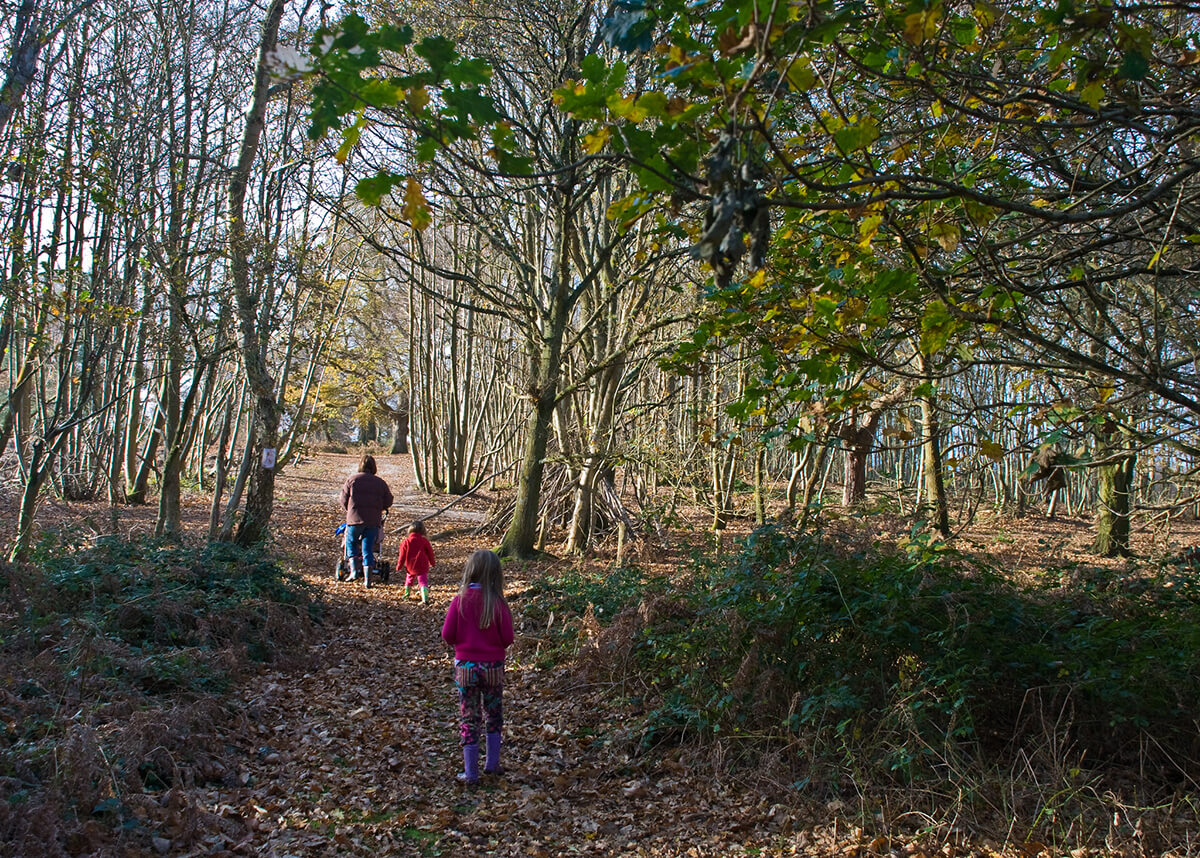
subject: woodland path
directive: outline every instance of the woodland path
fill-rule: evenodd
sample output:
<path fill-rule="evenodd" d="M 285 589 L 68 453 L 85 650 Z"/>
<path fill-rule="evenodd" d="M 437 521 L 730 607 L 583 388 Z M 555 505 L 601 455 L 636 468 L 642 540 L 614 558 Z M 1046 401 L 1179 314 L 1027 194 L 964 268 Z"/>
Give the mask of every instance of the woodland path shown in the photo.
<path fill-rule="evenodd" d="M 332 580 L 339 487 L 356 468 L 353 457 L 323 454 L 281 474 L 277 516 L 281 545 L 330 606 L 307 665 L 257 676 L 242 690 L 247 720 L 230 741 L 236 745 L 234 788 L 195 790 L 190 801 L 240 824 L 240 842 L 226 845 L 233 853 L 271 856 L 382 855 L 474 855 L 549 856 L 573 854 L 642 855 L 831 854 L 833 844 L 814 832 L 793 833 L 790 812 L 763 795 L 715 777 L 712 764 L 682 756 L 629 757 L 629 743 L 606 744 L 602 738 L 624 725 L 601 688 L 582 685 L 563 671 L 547 675 L 510 658 L 505 697 L 505 775 L 471 791 L 454 780 L 460 765 L 450 653 L 440 640 L 440 626 L 467 556 L 479 543 L 438 537 L 478 518 L 478 512 L 450 509 L 428 524 L 438 560 L 431 574 L 431 606 L 403 600 L 403 580 L 371 589 Z M 405 523 L 445 505 L 414 490 L 407 456 L 380 456 L 380 471 L 397 497 L 385 538 L 384 555 L 393 558 Z M 508 591 L 518 618 L 523 584 L 520 570 L 508 571 Z"/>

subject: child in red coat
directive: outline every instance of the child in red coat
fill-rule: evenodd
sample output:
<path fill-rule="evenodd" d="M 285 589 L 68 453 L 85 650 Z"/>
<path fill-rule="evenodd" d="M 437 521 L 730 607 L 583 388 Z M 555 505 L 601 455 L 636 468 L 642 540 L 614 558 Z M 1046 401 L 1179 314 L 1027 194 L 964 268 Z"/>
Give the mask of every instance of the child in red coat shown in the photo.
<path fill-rule="evenodd" d="M 406 600 L 411 594 L 411 589 L 415 581 L 418 585 L 422 604 L 428 604 L 428 570 L 435 565 L 435 558 L 432 546 L 425 534 L 425 527 L 419 519 L 411 524 L 407 535 L 400 545 L 397 562 L 397 571 L 404 569 L 406 573 L 404 596 Z"/>

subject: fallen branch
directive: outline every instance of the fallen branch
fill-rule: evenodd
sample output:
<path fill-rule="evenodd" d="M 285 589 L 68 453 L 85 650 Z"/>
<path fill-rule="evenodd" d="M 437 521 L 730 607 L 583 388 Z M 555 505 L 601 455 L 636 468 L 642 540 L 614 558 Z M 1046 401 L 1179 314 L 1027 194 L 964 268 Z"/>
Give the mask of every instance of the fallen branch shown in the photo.
<path fill-rule="evenodd" d="M 484 476 L 474 486 L 464 493 L 456 497 L 445 505 L 431 513 L 419 519 L 422 523 L 438 516 L 447 511 L 468 497 L 474 494 L 487 481 L 503 474 L 515 467 L 516 462 L 501 471 Z"/>

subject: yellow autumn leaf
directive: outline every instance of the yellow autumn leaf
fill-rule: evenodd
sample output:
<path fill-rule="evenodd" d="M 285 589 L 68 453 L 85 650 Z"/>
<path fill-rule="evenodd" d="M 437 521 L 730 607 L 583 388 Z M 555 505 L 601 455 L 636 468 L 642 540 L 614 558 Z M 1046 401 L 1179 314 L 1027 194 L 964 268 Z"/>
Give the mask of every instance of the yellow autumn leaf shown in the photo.
<path fill-rule="evenodd" d="M 1000 461 L 1004 458 L 1006 451 L 1002 445 L 988 439 L 980 440 L 979 446 L 979 450 L 982 455 L 994 461 Z"/>
<path fill-rule="evenodd" d="M 939 223 L 932 226 L 929 233 L 930 237 L 945 251 L 950 252 L 954 250 L 958 247 L 960 236 L 960 230 L 956 225 L 949 223 Z"/>
<path fill-rule="evenodd" d="M 868 248 L 877 233 L 883 219 L 882 216 L 872 216 L 864 217 L 860 223 L 859 228 L 860 239 L 859 246 L 864 249 Z"/>
<path fill-rule="evenodd" d="M 407 92 L 406 100 L 411 110 L 415 113 L 421 112 L 429 101 L 429 96 L 425 86 L 417 86 Z"/>
<path fill-rule="evenodd" d="M 611 136 L 611 130 L 609 126 L 602 126 L 594 131 L 585 135 L 583 142 L 583 148 L 586 154 L 596 154 L 604 148 Z"/>
<path fill-rule="evenodd" d="M 411 175 L 407 181 L 404 196 L 404 203 L 402 209 L 402 215 L 418 231 L 422 230 L 430 224 L 432 219 L 428 208 L 428 204 L 419 184 Z"/>
<path fill-rule="evenodd" d="M 634 97 L 630 95 L 622 96 L 618 94 L 613 94 L 607 98 L 606 105 L 613 114 L 635 123 L 643 121 L 647 115 L 646 109 L 636 105 Z"/>
<path fill-rule="evenodd" d="M 917 12 L 907 15 L 905 19 L 904 37 L 912 44 L 919 45 L 936 34 L 941 16 L 940 9 L 935 9 Z"/>

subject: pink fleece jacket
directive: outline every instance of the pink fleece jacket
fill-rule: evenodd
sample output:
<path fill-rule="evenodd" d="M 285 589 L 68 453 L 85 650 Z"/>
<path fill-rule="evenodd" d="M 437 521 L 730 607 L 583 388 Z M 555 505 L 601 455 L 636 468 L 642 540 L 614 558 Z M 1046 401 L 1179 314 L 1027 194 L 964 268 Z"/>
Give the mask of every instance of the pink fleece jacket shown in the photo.
<path fill-rule="evenodd" d="M 487 629 L 480 629 L 479 625 L 482 603 L 482 593 L 478 590 L 472 590 L 467 593 L 464 609 L 460 614 L 459 606 L 462 595 L 455 596 L 449 606 L 442 631 L 442 638 L 455 648 L 455 658 L 462 661 L 489 662 L 503 661 L 507 647 L 513 643 L 514 637 L 512 617 L 507 604 L 502 600 L 498 603 L 495 618 Z"/>

